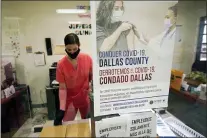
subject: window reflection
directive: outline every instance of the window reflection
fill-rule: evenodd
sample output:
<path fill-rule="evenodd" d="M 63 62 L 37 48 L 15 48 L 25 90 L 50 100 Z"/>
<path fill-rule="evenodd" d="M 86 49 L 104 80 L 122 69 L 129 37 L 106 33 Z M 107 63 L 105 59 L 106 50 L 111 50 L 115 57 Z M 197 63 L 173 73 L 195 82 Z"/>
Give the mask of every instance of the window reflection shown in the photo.
<path fill-rule="evenodd" d="M 207 35 L 203 35 L 202 39 L 202 43 L 206 43 L 206 39 Z"/>
<path fill-rule="evenodd" d="M 206 61 L 206 54 L 201 54 L 200 59 L 200 61 Z"/>
<path fill-rule="evenodd" d="M 201 52 L 206 52 L 206 44 L 202 44 L 201 48 Z"/>

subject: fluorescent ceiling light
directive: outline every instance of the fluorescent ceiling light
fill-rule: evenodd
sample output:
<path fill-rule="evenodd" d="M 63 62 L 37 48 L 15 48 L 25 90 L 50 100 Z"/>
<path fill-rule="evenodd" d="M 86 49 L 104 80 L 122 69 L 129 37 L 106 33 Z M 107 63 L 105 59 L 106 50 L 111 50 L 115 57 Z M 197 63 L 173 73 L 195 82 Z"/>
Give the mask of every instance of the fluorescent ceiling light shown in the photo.
<path fill-rule="evenodd" d="M 70 21 L 67 23 L 72 24 L 81 24 L 81 22 L 77 21 Z"/>
<path fill-rule="evenodd" d="M 21 19 L 23 18 L 17 17 L 4 17 L 4 19 Z"/>
<path fill-rule="evenodd" d="M 74 14 L 85 13 L 87 12 L 87 10 L 81 9 L 57 9 L 56 12 L 59 13 L 70 13 Z"/>

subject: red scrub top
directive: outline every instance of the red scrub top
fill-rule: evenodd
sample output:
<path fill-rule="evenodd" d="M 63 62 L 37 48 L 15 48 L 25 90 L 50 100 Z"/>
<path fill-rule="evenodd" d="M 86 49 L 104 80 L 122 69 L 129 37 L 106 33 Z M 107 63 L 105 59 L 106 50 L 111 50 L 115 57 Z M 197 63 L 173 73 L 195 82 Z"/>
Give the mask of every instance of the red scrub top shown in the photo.
<path fill-rule="evenodd" d="M 73 104 L 75 108 L 79 108 L 85 106 L 87 106 L 89 103 L 89 95 L 88 97 L 89 89 L 89 80 L 91 79 L 92 69 L 92 60 L 89 55 L 81 53 L 80 53 L 77 58 L 77 68 L 75 69 L 71 62 L 69 60 L 67 56 L 63 57 L 58 63 L 56 73 L 56 80 L 60 83 L 65 83 L 67 90 L 66 107 L 65 111 L 71 102 Z M 64 99 L 60 94 L 60 99 Z"/>

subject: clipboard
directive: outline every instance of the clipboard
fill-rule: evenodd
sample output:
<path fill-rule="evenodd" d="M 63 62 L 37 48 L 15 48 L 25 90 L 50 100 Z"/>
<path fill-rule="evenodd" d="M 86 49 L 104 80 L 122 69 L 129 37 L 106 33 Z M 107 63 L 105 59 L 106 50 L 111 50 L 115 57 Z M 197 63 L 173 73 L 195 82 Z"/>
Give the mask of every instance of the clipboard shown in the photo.
<path fill-rule="evenodd" d="M 39 52 L 34 52 L 34 62 L 35 66 L 42 66 L 46 65 L 45 57 L 45 53 L 43 52 L 37 51 Z"/>
<path fill-rule="evenodd" d="M 165 121 L 163 122 L 167 123 L 171 130 L 176 134 L 182 137 L 188 137 L 201 138 L 205 138 L 205 137 L 191 128 L 186 125 L 185 124 L 174 117 L 169 117 L 163 120 Z"/>

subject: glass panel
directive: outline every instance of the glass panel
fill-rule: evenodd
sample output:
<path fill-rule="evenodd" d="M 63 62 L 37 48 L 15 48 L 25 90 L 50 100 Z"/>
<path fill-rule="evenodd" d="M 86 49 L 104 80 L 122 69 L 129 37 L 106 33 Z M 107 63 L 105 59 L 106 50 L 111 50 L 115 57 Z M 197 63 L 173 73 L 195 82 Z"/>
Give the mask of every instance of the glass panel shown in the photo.
<path fill-rule="evenodd" d="M 203 35 L 202 39 L 202 43 L 206 43 L 206 39 L 207 35 Z"/>
<path fill-rule="evenodd" d="M 206 44 L 202 44 L 201 47 L 201 52 L 207 52 L 206 50 L 207 46 Z"/>
<path fill-rule="evenodd" d="M 207 19 L 205 19 L 204 23 L 207 24 Z"/>
<path fill-rule="evenodd" d="M 206 27 L 207 25 L 204 26 L 203 34 L 206 34 L 206 30 L 207 28 Z"/>
<path fill-rule="evenodd" d="M 203 54 L 203 52 L 200 56 L 200 61 L 206 61 L 206 53 Z"/>

